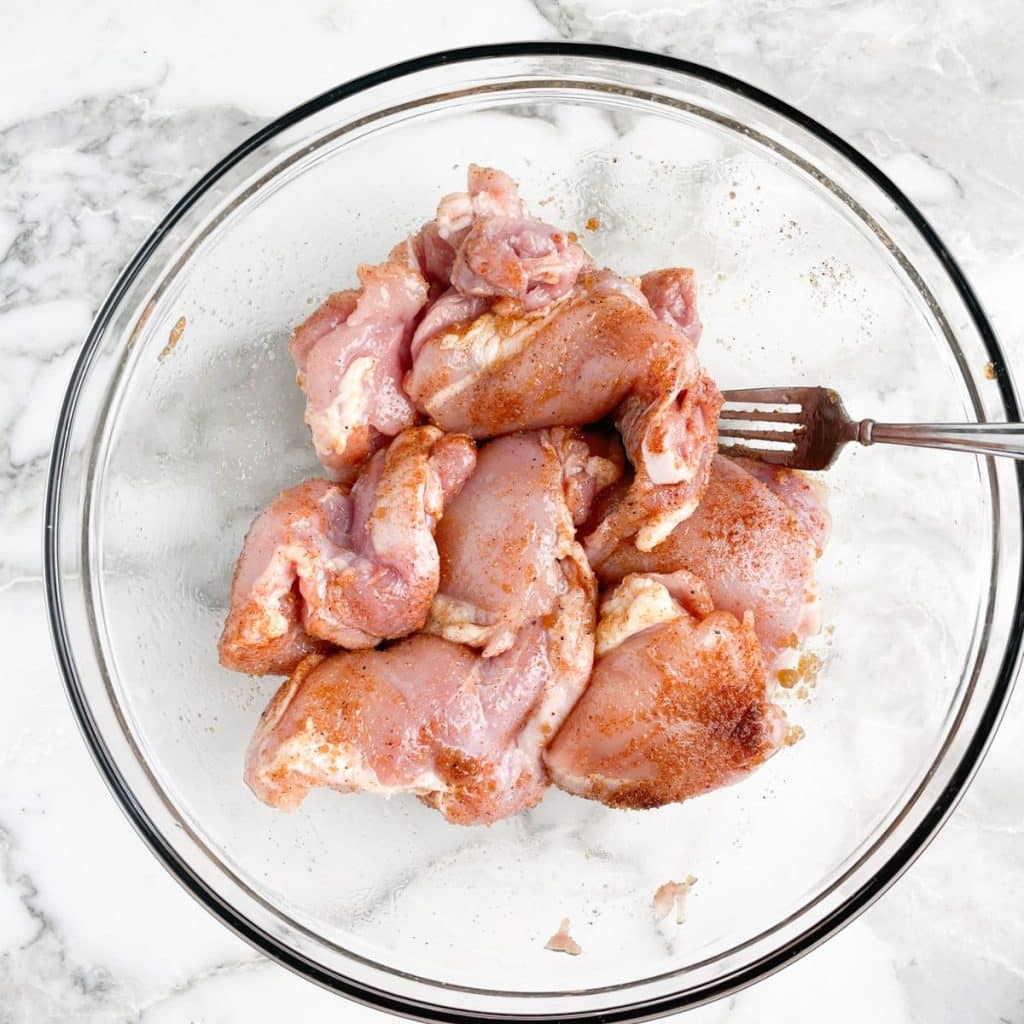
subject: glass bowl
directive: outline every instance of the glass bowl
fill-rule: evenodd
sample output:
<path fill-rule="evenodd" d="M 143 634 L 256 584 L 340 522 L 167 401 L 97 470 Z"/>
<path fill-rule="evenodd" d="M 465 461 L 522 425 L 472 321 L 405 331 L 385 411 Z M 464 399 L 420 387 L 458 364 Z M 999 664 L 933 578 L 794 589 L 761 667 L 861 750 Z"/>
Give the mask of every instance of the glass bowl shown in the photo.
<path fill-rule="evenodd" d="M 660 811 L 618 812 L 553 791 L 538 809 L 488 828 L 454 828 L 410 797 L 390 801 L 318 791 L 291 816 L 260 805 L 241 782 L 242 751 L 276 682 L 221 671 L 215 654 L 233 563 L 252 515 L 282 488 L 317 472 L 286 343 L 290 330 L 328 292 L 352 285 L 357 262 L 374 261 L 430 214 L 440 194 L 460 188 L 471 160 L 510 171 L 537 214 L 579 233 L 596 259 L 630 273 L 670 264 L 696 267 L 705 330 L 700 353 L 721 385 L 829 384 L 855 414 L 885 420 L 1020 420 L 1005 360 L 965 279 L 920 213 L 873 165 L 818 124 L 752 87 L 697 65 L 609 47 L 518 43 L 416 59 L 336 88 L 268 125 L 217 165 L 175 206 L 118 279 L 87 339 L 66 398 L 55 443 L 46 514 L 46 581 L 56 647 L 73 706 L 101 771 L 142 837 L 190 892 L 235 931 L 277 960 L 337 992 L 421 1019 L 637 1020 L 732 992 L 780 967 L 846 924 L 902 872 L 952 810 L 990 741 L 1017 670 L 1021 637 L 1022 489 L 1015 465 L 971 456 L 884 448 L 848 450 L 828 474 L 835 533 L 819 568 L 827 628 L 814 647 L 824 661 L 816 684 L 779 697 L 806 735 L 741 784 Z M 650 897 L 661 883 L 695 874 L 685 924 L 653 921 Z M 584 952 L 573 959 L 543 948 L 565 916 Z"/>

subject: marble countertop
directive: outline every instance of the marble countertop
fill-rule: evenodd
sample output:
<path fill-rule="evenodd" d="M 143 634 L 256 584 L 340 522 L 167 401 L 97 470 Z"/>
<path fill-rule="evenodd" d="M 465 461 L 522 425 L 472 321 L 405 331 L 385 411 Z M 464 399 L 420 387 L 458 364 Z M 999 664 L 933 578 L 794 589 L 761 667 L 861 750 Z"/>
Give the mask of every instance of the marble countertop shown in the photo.
<path fill-rule="evenodd" d="M 0 1021 L 277 1021 L 340 1012 L 344 1021 L 384 1020 L 382 1014 L 343 1003 L 276 966 L 234 937 L 189 898 L 142 845 L 107 793 L 78 735 L 53 661 L 44 616 L 40 560 L 41 508 L 48 451 L 62 392 L 92 315 L 122 265 L 170 204 L 202 171 L 269 117 L 341 80 L 421 52 L 496 40 L 572 38 L 655 49 L 723 69 L 774 93 L 827 124 L 877 161 L 921 205 L 974 283 L 1018 374 L 1024 367 L 1024 319 L 1019 315 L 1024 245 L 1024 9 L 1006 2 L 969 9 L 955 0 L 908 0 L 888 4 L 854 0 L 737 0 L 729 5 L 692 0 L 509 0 L 500 6 L 459 0 L 365 4 L 344 0 L 300 0 L 263 15 L 237 0 L 161 4 L 108 0 L 86 5 L 57 0 L 21 5 L 7 0 L 0 7 L 0 633 L 7 659 L 0 746 Z M 1024 694 L 1018 693 L 976 782 L 941 835 L 884 898 L 832 941 L 764 983 L 690 1015 L 695 1022 L 884 1022 L 1024 1022 Z"/>

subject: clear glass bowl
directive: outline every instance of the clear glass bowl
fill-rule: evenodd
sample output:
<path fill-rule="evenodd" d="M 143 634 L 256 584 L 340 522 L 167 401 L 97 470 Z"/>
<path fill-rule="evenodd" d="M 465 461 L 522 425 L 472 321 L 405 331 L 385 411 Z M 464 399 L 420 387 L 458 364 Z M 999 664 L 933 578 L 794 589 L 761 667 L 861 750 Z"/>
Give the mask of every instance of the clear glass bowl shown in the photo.
<path fill-rule="evenodd" d="M 295 815 L 261 806 L 240 781 L 243 749 L 276 680 L 251 680 L 219 669 L 215 650 L 233 563 L 249 520 L 279 489 L 317 472 L 286 345 L 290 327 L 430 214 L 440 194 L 459 188 L 471 160 L 509 170 L 542 217 L 578 231 L 596 258 L 628 272 L 681 263 L 697 268 L 705 333 L 700 352 L 721 385 L 830 384 L 856 414 L 890 420 L 1020 420 L 1005 360 L 965 279 L 918 211 L 875 167 L 819 125 L 756 89 L 696 65 L 607 47 L 525 44 L 462 51 L 416 60 L 340 87 L 283 116 L 223 160 L 174 208 L 119 278 L 88 337 L 59 421 L 47 504 L 46 573 L 56 647 L 74 708 L 101 770 L 141 835 L 188 890 L 238 933 L 281 962 L 340 993 L 424 1019 L 638 1020 L 720 996 L 773 971 L 840 928 L 890 884 L 935 833 L 973 774 L 997 724 L 1017 667 L 1021 631 L 1022 491 L 1015 465 L 961 455 L 881 449 L 846 451 L 829 475 L 835 534 L 820 567 L 827 630 L 817 644 L 825 662 L 813 691 L 780 698 L 807 735 L 741 784 L 658 812 L 618 812 L 553 791 L 539 809 L 489 828 L 457 829 L 409 797 L 389 801 L 317 791 Z M 663 881 L 697 875 L 685 925 L 653 922 L 650 896 Z M 546 951 L 543 944 L 565 916 L 584 952 L 574 959 Z"/>

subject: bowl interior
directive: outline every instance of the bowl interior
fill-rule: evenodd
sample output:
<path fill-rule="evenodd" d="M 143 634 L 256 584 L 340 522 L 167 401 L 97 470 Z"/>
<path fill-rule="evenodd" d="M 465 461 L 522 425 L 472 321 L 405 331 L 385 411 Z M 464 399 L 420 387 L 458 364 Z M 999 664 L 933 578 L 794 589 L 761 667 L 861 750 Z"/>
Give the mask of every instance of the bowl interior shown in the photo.
<path fill-rule="evenodd" d="M 878 192 L 869 210 L 845 190 L 837 157 L 775 144 L 705 94 L 680 103 L 585 82 L 528 81 L 486 90 L 451 91 L 362 120 L 342 116 L 307 131 L 212 207 L 173 256 L 168 254 L 99 368 L 107 390 L 96 398 L 97 429 L 86 459 L 83 573 L 107 698 L 168 819 L 190 837 L 206 878 L 262 907 L 263 926 L 277 941 L 356 973 L 362 960 L 396 981 L 520 994 L 600 992 L 674 974 L 675 990 L 727 968 L 753 943 L 780 944 L 795 915 L 815 915 L 886 843 L 942 753 L 976 684 L 992 614 L 999 492 L 989 464 L 966 456 L 879 448 L 846 452 L 827 476 L 834 533 L 819 570 L 826 629 L 810 646 L 824 661 L 816 682 L 778 698 L 806 736 L 740 784 L 671 808 L 639 813 L 614 811 L 552 791 L 540 808 L 489 828 L 454 828 L 412 798 L 379 799 L 318 791 L 290 816 L 261 806 L 241 782 L 242 752 L 276 680 L 252 680 L 219 669 L 215 653 L 233 564 L 251 517 L 281 489 L 317 472 L 287 346 L 289 330 L 331 291 L 352 286 L 357 263 L 380 261 L 394 242 L 430 216 L 440 194 L 459 189 L 471 160 L 511 172 L 535 214 L 576 231 L 597 261 L 631 274 L 667 264 L 695 267 L 705 330 L 700 355 L 722 387 L 805 383 L 835 386 L 853 414 L 888 420 L 975 420 L 984 405 L 964 310 L 938 307 L 924 271 L 887 234 L 901 213 Z M 653 921 L 650 898 L 659 884 L 696 875 L 685 924 Z M 558 957 L 542 947 L 564 916 L 585 953 Z"/>

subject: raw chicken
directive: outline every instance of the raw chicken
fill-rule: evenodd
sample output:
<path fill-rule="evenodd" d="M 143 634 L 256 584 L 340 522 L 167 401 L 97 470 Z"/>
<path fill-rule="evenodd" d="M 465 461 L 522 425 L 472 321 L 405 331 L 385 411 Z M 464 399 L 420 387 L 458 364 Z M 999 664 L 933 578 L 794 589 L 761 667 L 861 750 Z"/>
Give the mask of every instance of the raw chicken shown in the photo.
<path fill-rule="evenodd" d="M 682 578 L 630 576 L 605 601 L 602 620 L 610 603 L 615 616 L 628 622 L 609 649 L 597 658 L 589 686 L 544 754 L 553 781 L 562 789 L 615 807 L 645 809 L 683 800 L 736 781 L 776 751 L 785 737 L 785 717 L 768 699 L 766 667 L 749 613 L 741 621 L 726 611 L 690 612 L 673 595 L 679 592 L 693 598 L 693 577 L 685 573 Z M 622 616 L 622 606 L 639 603 L 647 606 L 647 612 Z"/>
<path fill-rule="evenodd" d="M 646 573 L 629 575 L 616 587 L 605 594 L 601 603 L 601 614 L 597 625 L 595 651 L 598 656 L 609 653 L 630 636 L 677 616 L 680 608 L 700 620 L 715 610 L 706 584 L 698 577 L 681 569 L 669 574 Z"/>
<path fill-rule="evenodd" d="M 613 412 L 628 395 L 643 388 L 655 399 L 667 392 L 679 374 L 694 379 L 699 369 L 693 349 L 679 333 L 656 319 L 639 289 L 608 270 L 585 276 L 562 304 L 518 315 L 513 308 L 501 308 L 441 329 L 429 337 L 417 334 L 418 349 L 405 388 L 418 407 L 443 427 L 460 430 L 478 438 L 501 435 L 524 429 L 592 423 Z"/>
<path fill-rule="evenodd" d="M 237 562 L 231 589 L 229 612 L 218 646 L 220 664 L 229 669 L 254 675 L 287 675 L 309 654 L 327 654 L 332 648 L 328 642 L 311 637 L 302 626 L 304 603 L 294 565 L 279 549 L 281 538 L 291 522 L 298 519 L 319 521 L 325 514 L 319 505 L 338 488 L 323 480 L 310 480 L 284 492 L 256 518 L 246 536 L 242 552 Z"/>
<path fill-rule="evenodd" d="M 422 627 L 439 581 L 439 558 L 433 535 L 446 503 L 456 494 L 475 466 L 473 441 L 462 435 L 446 435 L 433 426 L 408 429 L 367 463 L 353 487 L 313 479 L 282 493 L 256 520 L 248 533 L 235 573 L 228 619 L 220 642 L 220 660 L 226 667 L 257 674 L 290 672 L 306 653 L 326 651 L 325 641 L 348 648 L 369 648 L 384 638 L 400 637 Z"/>
<path fill-rule="evenodd" d="M 638 533 L 636 544 L 645 551 L 661 542 L 701 498 L 714 448 L 720 397 L 712 381 L 701 373 L 693 346 L 700 334 L 691 270 L 654 271 L 633 284 L 608 271 L 591 273 L 588 255 L 562 231 L 528 217 L 513 180 L 500 171 L 471 166 L 467 191 L 443 198 L 435 219 L 395 249 L 382 267 L 361 268 L 363 291 L 338 293 L 294 334 L 292 347 L 307 394 L 307 417 L 320 460 L 340 479 L 390 435 L 415 421 L 409 399 L 437 425 L 481 438 L 541 427 L 590 423 L 614 412 L 636 472 L 634 492 L 586 543 L 594 560 L 608 553 L 620 539 Z"/>
<path fill-rule="evenodd" d="M 461 296 L 487 299 L 507 298 L 516 300 L 526 309 L 533 309 L 559 299 L 572 288 L 580 271 L 591 264 L 586 252 L 559 229 L 529 217 L 513 179 L 499 170 L 469 165 L 467 192 L 450 194 L 440 201 L 436 218 L 392 252 L 391 258 L 414 268 L 426 278 L 434 292 L 431 299 L 451 284 Z"/>
<path fill-rule="evenodd" d="M 291 345 L 317 455 L 335 480 L 311 480 L 285 492 L 253 523 L 237 567 L 220 653 L 223 665 L 256 673 L 291 672 L 262 716 L 247 752 L 245 778 L 260 800 L 287 810 L 299 805 L 313 786 L 381 794 L 412 793 L 456 824 L 491 823 L 537 804 L 548 783 L 615 807 L 644 808 L 682 800 L 741 778 L 777 750 L 786 734 L 783 712 L 769 701 L 767 660 L 778 669 L 818 623 L 813 567 L 830 526 L 821 496 L 802 475 L 716 456 L 721 394 L 696 357 L 701 328 L 692 270 L 672 267 L 629 279 L 595 268 L 573 235 L 530 217 L 513 180 L 501 171 L 470 165 L 466 191 L 444 196 L 433 220 L 392 250 L 385 264 L 359 267 L 361 288 L 332 295 L 294 334 Z M 693 879 L 660 887 L 653 903 L 659 915 L 680 904 Z M 547 948 L 578 953 L 566 923 Z M 595 624 L 596 573 L 607 589 Z"/>
<path fill-rule="evenodd" d="M 389 254 L 389 260 L 407 267 L 419 274 L 425 279 L 429 288 L 428 296 L 430 301 L 434 300 L 448 287 L 455 256 L 455 249 L 440 233 L 437 221 L 433 220 L 423 226 L 420 231 L 397 244 Z"/>
<path fill-rule="evenodd" d="M 483 648 L 485 658 L 507 650 L 524 624 L 549 613 L 562 585 L 562 561 L 577 551 L 574 523 L 587 517 L 597 491 L 617 480 L 622 468 L 599 438 L 587 440 L 577 429 L 559 429 L 512 435 L 490 442 L 479 452 L 476 471 L 448 508 L 435 536 L 441 559 L 440 583 L 425 629 L 447 639 Z"/>
<path fill-rule="evenodd" d="M 411 358 L 414 360 L 425 341 L 432 337 L 445 334 L 454 329 L 461 329 L 489 311 L 492 304 L 489 299 L 478 296 L 464 296 L 454 288 L 450 288 L 431 304 L 418 326 L 412 338 L 410 349 Z"/>
<path fill-rule="evenodd" d="M 613 506 L 585 538 L 585 547 L 593 565 L 599 564 L 623 539 L 630 538 L 639 551 L 649 551 L 663 543 L 677 525 L 692 515 L 704 495 L 717 445 L 717 421 L 723 398 L 712 380 L 702 373 L 691 386 L 653 410 L 633 398 L 628 399 L 619 410 L 619 424 L 627 445 L 634 434 L 641 434 L 644 457 L 634 462 L 636 470 L 623 499 Z M 664 476 L 661 482 L 652 478 L 650 466 L 659 457 L 651 451 L 672 452 L 678 465 L 685 468 Z M 670 476 L 680 477 L 674 483 Z"/>
<path fill-rule="evenodd" d="M 640 278 L 640 287 L 657 318 L 675 326 L 685 334 L 695 346 L 699 343 L 702 330 L 702 324 L 697 313 L 695 279 L 691 268 L 668 268 L 647 273 Z"/>
<path fill-rule="evenodd" d="M 469 191 L 444 197 L 435 219 L 393 250 L 385 264 L 359 267 L 361 289 L 334 293 L 293 334 L 290 348 L 298 370 L 298 382 L 307 395 L 306 418 L 319 460 L 337 480 L 350 480 L 355 467 L 389 438 L 416 423 L 416 412 L 402 384 L 410 365 L 413 332 L 428 300 L 443 299 L 439 309 L 427 313 L 425 329 L 434 331 L 482 315 L 497 298 L 515 302 L 519 309 L 536 309 L 564 296 L 574 285 L 581 270 L 590 265 L 586 253 L 560 230 L 528 217 L 513 181 L 502 172 L 472 165 L 468 175 Z"/>
<path fill-rule="evenodd" d="M 549 614 L 522 627 L 511 649 L 487 659 L 467 647 L 422 633 L 383 649 L 308 658 L 278 692 L 263 715 L 247 753 L 245 779 L 261 800 L 283 809 L 295 808 L 313 786 L 329 786 L 342 792 L 415 793 L 455 824 L 487 824 L 537 804 L 548 782 L 541 752 L 585 688 L 593 660 L 594 582 L 579 549 L 561 563 L 562 588 Z"/>
<path fill-rule="evenodd" d="M 545 949 L 556 952 L 561 952 L 573 956 L 578 956 L 582 951 L 580 944 L 573 939 L 570 933 L 570 918 L 562 918 L 558 931 L 551 936 L 545 945 Z"/>
<path fill-rule="evenodd" d="M 581 247 L 569 241 L 565 233 L 549 225 L 531 219 L 493 217 L 478 218 L 459 246 L 450 281 L 462 295 L 516 299 L 526 311 L 543 307 L 562 297 L 572 289 L 580 272 L 591 263 Z"/>
<path fill-rule="evenodd" d="M 817 546 L 801 520 L 777 494 L 732 460 L 715 455 L 706 494 L 696 511 L 674 529 L 666 541 L 652 551 L 640 551 L 632 541 L 620 545 L 595 567 L 602 585 L 615 584 L 629 573 L 646 572 L 670 573 L 683 568 L 705 580 L 715 607 L 742 619 L 747 611 L 753 614 L 754 627 L 771 667 L 779 667 L 805 637 L 819 630 L 819 619 L 814 574 Z"/>
<path fill-rule="evenodd" d="M 298 370 L 297 379 L 307 396 L 306 419 L 320 463 L 338 479 L 350 479 L 354 467 L 393 436 L 416 423 L 416 413 L 401 384 L 409 365 L 409 345 L 417 317 L 427 301 L 427 285 L 420 273 L 395 261 L 377 266 L 362 265 L 358 270 L 362 288 L 332 294 L 293 334 L 290 348 Z"/>
<path fill-rule="evenodd" d="M 485 447 L 465 492 L 448 507 L 438 539 L 442 554 L 442 579 L 457 590 L 446 609 L 474 609 L 479 620 L 475 633 L 453 615 L 440 624 L 435 601 L 428 629 L 490 645 L 483 654 L 438 635 L 419 634 L 381 650 L 309 658 L 283 687 L 266 712 L 250 748 L 246 778 L 258 796 L 277 807 L 296 807 L 311 786 L 326 785 L 343 791 L 414 792 L 454 822 L 467 824 L 492 822 L 539 802 L 548 780 L 541 753 L 585 688 L 593 662 L 595 581 L 580 545 L 574 540 L 573 516 L 585 517 L 599 486 L 616 474 L 614 463 L 597 454 L 608 448 L 598 438 L 589 443 L 579 431 L 562 429 L 503 438 Z"/>
<path fill-rule="evenodd" d="M 712 381 L 702 374 L 692 342 L 676 325 L 658 320 L 640 289 L 609 271 L 585 274 L 565 300 L 529 313 L 505 309 L 500 305 L 468 322 L 450 315 L 438 316 L 434 334 L 417 331 L 413 364 L 404 386 L 419 408 L 442 427 L 483 438 L 535 427 L 592 423 L 614 412 L 628 455 L 636 470 L 634 501 L 623 505 L 588 544 L 605 553 L 620 539 L 643 529 L 636 542 L 644 550 L 661 542 L 700 499 L 717 441 L 716 423 L 721 399 Z M 661 511 L 671 493 L 670 514 Z"/>
<path fill-rule="evenodd" d="M 467 192 L 453 193 L 442 198 L 437 210 L 436 222 L 438 234 L 456 249 L 465 238 L 478 219 L 494 217 L 519 218 L 527 216 L 526 206 L 520 199 L 516 182 L 506 172 L 470 163 L 467 175 Z"/>
<path fill-rule="evenodd" d="M 825 489 L 820 482 L 799 471 L 777 466 L 751 459 L 734 457 L 733 461 L 773 491 L 792 511 L 815 544 L 819 557 L 823 552 L 829 537 L 831 525 L 827 509 Z"/>
<path fill-rule="evenodd" d="M 652 905 L 655 921 L 663 921 L 674 908 L 675 911 L 675 924 L 681 924 L 685 922 L 685 909 L 686 899 L 691 889 L 697 880 L 694 876 L 688 875 L 683 882 L 670 881 L 663 884 L 656 890 L 652 899 Z"/>

